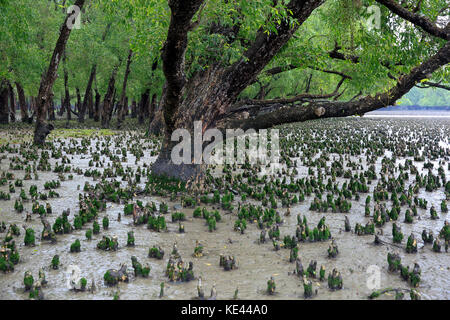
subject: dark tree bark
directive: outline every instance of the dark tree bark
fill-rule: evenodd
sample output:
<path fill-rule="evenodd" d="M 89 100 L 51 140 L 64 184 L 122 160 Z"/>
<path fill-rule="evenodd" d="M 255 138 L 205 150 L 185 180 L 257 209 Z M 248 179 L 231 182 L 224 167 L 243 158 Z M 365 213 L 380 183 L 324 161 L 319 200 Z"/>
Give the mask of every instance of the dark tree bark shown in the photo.
<path fill-rule="evenodd" d="M 68 72 L 66 68 L 66 55 L 65 52 L 63 56 L 64 76 L 64 100 L 63 105 L 64 105 L 63 109 L 68 113 L 66 114 L 67 122 L 71 121 L 71 109 L 70 94 L 68 86 Z"/>
<path fill-rule="evenodd" d="M 117 90 L 115 87 L 114 90 L 111 106 L 112 106 L 110 113 L 109 111 L 109 120 L 110 122 L 114 113 L 117 109 Z"/>
<path fill-rule="evenodd" d="M 115 92 L 115 87 L 114 89 L 116 75 L 118 70 L 119 64 L 117 64 L 113 69 L 108 85 L 107 91 L 104 98 L 102 110 L 101 115 L 102 113 L 101 122 L 102 128 L 109 128 L 109 124 L 111 117 L 112 109 L 114 105 L 114 98 L 113 96 Z"/>
<path fill-rule="evenodd" d="M 145 110 L 149 108 L 148 107 L 149 103 L 149 99 L 150 89 L 148 89 L 141 95 L 141 99 L 139 103 L 138 119 L 138 123 L 140 124 L 144 124 Z"/>
<path fill-rule="evenodd" d="M 428 88 L 433 87 L 443 89 L 450 91 L 450 86 L 441 84 L 442 83 L 438 83 L 427 81 L 425 81 L 420 84 L 422 85 L 416 85 L 416 87 L 421 88 Z"/>
<path fill-rule="evenodd" d="M 65 111 L 64 98 L 64 93 L 61 94 L 60 103 L 60 108 L 58 112 L 58 116 L 61 117 L 62 117 Z"/>
<path fill-rule="evenodd" d="M 96 87 L 95 92 L 95 99 L 94 116 L 94 120 L 95 122 L 99 122 L 100 120 L 100 104 L 101 96 Z"/>
<path fill-rule="evenodd" d="M 51 122 L 52 121 L 56 120 L 55 115 L 55 108 L 54 101 L 53 98 L 49 105 L 48 112 L 48 118 Z"/>
<path fill-rule="evenodd" d="M 157 106 L 157 96 L 155 92 L 152 96 L 151 103 L 149 109 L 149 116 L 150 122 L 153 119 L 156 112 Z"/>
<path fill-rule="evenodd" d="M 29 119 L 26 100 L 25 95 L 23 88 L 20 84 L 19 82 L 15 82 L 16 87 L 18 94 L 19 105 L 21 113 L 21 121 L 23 122 L 27 122 L 30 120 Z"/>
<path fill-rule="evenodd" d="M 78 121 L 83 124 L 84 120 L 85 114 L 88 107 L 90 97 L 92 94 L 92 84 L 96 74 L 97 65 L 95 63 L 92 67 L 86 88 L 86 89 L 83 102 L 79 102 L 80 107 L 78 111 Z M 79 95 L 79 91 L 77 87 L 77 98 Z"/>
<path fill-rule="evenodd" d="M 34 117 L 37 113 L 36 100 L 36 97 L 30 97 L 30 111 L 32 114 L 30 118 L 32 122 Z"/>
<path fill-rule="evenodd" d="M 119 130 L 125 117 L 125 111 L 128 112 L 128 107 L 125 100 L 126 98 L 126 91 L 128 78 L 130 71 L 130 65 L 131 67 L 133 53 L 131 49 L 130 48 L 128 56 L 124 76 L 124 80 L 123 80 L 121 96 L 118 105 L 118 109 L 117 114 L 118 122 L 117 126 Z"/>
<path fill-rule="evenodd" d="M 129 109 L 128 98 L 126 95 L 125 100 L 125 101 L 123 105 L 122 114 L 123 119 L 124 121 L 125 117 L 129 115 Z"/>
<path fill-rule="evenodd" d="M 67 41 L 70 35 L 71 30 L 68 26 L 68 21 L 73 18 L 71 14 L 68 14 L 65 19 L 61 27 L 59 36 L 47 71 L 44 77 L 42 78 L 36 103 L 37 105 L 37 116 L 34 137 L 34 144 L 39 145 L 44 144 L 46 137 L 54 127 L 46 122 L 46 115 L 49 104 L 52 100 L 52 88 L 57 76 L 57 72 L 61 58 L 64 52 Z M 78 6 L 81 10 L 86 0 L 76 0 L 74 5 Z"/>
<path fill-rule="evenodd" d="M 8 81 L 2 80 L 0 84 L 0 124 L 8 124 L 9 122 L 9 115 L 8 96 L 8 91 L 9 93 L 7 82 Z"/>
<path fill-rule="evenodd" d="M 94 99 L 92 89 L 91 90 L 89 94 L 88 107 L 88 115 L 89 119 L 92 119 L 94 116 Z"/>
<path fill-rule="evenodd" d="M 14 90 L 10 82 L 8 82 L 8 86 L 10 105 L 10 120 L 13 124 L 16 120 L 16 102 Z"/>
<path fill-rule="evenodd" d="M 133 99 L 131 106 L 131 118 L 136 118 L 137 116 L 137 105 L 135 100 Z"/>
<path fill-rule="evenodd" d="M 433 36 L 441 38 L 445 40 L 450 40 L 450 27 L 448 24 L 446 28 L 440 28 L 424 16 L 410 11 L 403 7 L 394 0 L 375 0 L 379 3 L 387 7 L 390 11 L 404 19 L 412 23 L 418 27 L 422 29 Z"/>

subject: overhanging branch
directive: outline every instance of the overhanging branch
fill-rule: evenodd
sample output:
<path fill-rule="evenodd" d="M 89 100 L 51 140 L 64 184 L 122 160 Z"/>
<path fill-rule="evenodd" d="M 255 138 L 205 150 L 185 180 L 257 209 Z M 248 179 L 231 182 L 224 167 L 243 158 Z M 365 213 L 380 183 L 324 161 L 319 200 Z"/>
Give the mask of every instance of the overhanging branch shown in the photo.
<path fill-rule="evenodd" d="M 433 82 L 425 81 L 426 82 L 422 82 L 421 85 L 416 85 L 416 87 L 424 89 L 427 88 L 434 87 L 443 89 L 448 90 L 450 91 L 450 86 L 446 85 L 441 85 L 443 84 Z"/>
<path fill-rule="evenodd" d="M 230 118 L 222 120 L 219 125 L 228 128 L 241 128 L 245 130 L 250 128 L 257 129 L 263 129 L 282 124 L 309 120 L 314 119 L 332 117 L 343 117 L 353 115 L 362 115 L 368 112 L 391 105 L 392 105 L 418 83 L 422 80 L 428 78 L 436 70 L 450 62 L 450 40 L 436 53 L 420 65 L 414 68 L 407 74 L 400 77 L 397 81 L 396 85 L 387 91 L 379 93 L 374 96 L 366 96 L 357 100 L 344 102 L 328 101 L 315 102 L 313 101 L 307 102 L 295 107 L 283 106 L 272 112 L 257 115 L 251 118 L 237 119 Z"/>
<path fill-rule="evenodd" d="M 424 16 L 410 11 L 406 9 L 399 4 L 393 0 L 375 0 L 379 3 L 383 5 L 387 8 L 392 12 L 402 18 L 412 23 L 416 26 L 420 28 L 433 36 L 441 38 L 445 40 L 450 40 L 450 29 L 447 24 L 447 28 L 440 28 Z"/>

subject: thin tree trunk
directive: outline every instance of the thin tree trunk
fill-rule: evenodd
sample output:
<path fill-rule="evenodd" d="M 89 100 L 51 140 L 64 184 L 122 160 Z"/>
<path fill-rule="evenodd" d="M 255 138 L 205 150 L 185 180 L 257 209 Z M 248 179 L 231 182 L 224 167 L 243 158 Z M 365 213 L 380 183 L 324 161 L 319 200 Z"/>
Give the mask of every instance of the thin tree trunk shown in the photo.
<path fill-rule="evenodd" d="M 89 119 L 92 119 L 94 116 L 94 106 L 93 97 L 92 88 L 89 94 L 88 107 L 88 115 Z"/>
<path fill-rule="evenodd" d="M 8 86 L 6 81 L 2 80 L 0 84 L 0 124 L 8 124 L 9 122 L 9 116 L 8 95 Z"/>
<path fill-rule="evenodd" d="M 157 106 L 157 95 L 155 92 L 152 96 L 151 103 L 149 109 L 149 118 L 151 122 L 156 112 Z"/>
<path fill-rule="evenodd" d="M 121 110 L 122 114 L 122 121 L 124 121 L 126 116 L 130 115 L 129 114 L 129 107 L 128 102 L 128 98 L 126 95 L 125 100 L 125 101 L 123 105 L 123 109 Z"/>
<path fill-rule="evenodd" d="M 36 103 L 37 105 L 37 116 L 34 137 L 34 144 L 39 145 L 44 144 L 47 136 L 54 128 L 53 125 L 46 123 L 46 117 L 47 111 L 49 104 L 53 99 L 52 90 L 55 81 L 57 77 L 57 72 L 61 58 L 65 50 L 66 44 L 70 34 L 71 30 L 68 25 L 68 21 L 73 18 L 71 13 L 66 16 L 61 28 L 60 32 L 47 72 L 43 78 L 42 78 Z M 85 0 L 76 0 L 74 5 L 81 9 L 83 7 Z"/>
<path fill-rule="evenodd" d="M 102 128 L 108 128 L 110 120 L 114 101 L 113 102 L 114 97 L 113 97 L 115 90 L 114 86 L 119 64 L 117 64 L 113 69 L 108 85 L 107 91 L 104 98 L 102 112 L 102 117 L 101 122 Z"/>
<path fill-rule="evenodd" d="M 71 120 L 71 109 L 70 94 L 68 86 L 68 72 L 66 68 L 66 56 L 65 52 L 63 57 L 64 75 L 64 110 L 68 113 L 66 114 L 67 122 L 68 124 Z"/>
<path fill-rule="evenodd" d="M 89 104 L 92 99 L 92 84 L 96 76 L 97 67 L 97 63 L 94 63 L 91 69 L 90 77 L 89 78 L 84 97 L 83 103 L 80 110 L 78 110 L 78 122 L 83 123 L 87 107 L 88 108 L 89 108 Z M 108 23 L 104 32 L 102 36 L 102 42 L 104 42 L 110 29 L 112 23 Z M 89 114 L 89 118 L 92 118 L 93 114 L 92 109 L 92 104 L 90 105 Z"/>
<path fill-rule="evenodd" d="M 10 82 L 8 80 L 8 86 L 10 105 L 10 119 L 11 123 L 14 123 L 16 120 L 16 102 L 14 90 Z"/>
<path fill-rule="evenodd" d="M 121 96 L 118 105 L 118 113 L 117 111 L 118 124 L 117 126 L 120 130 L 120 128 L 125 116 L 125 104 L 126 92 L 128 77 L 130 72 L 130 68 L 132 61 L 132 57 L 133 53 L 131 49 L 130 48 L 127 60 L 127 62 L 124 77 Z"/>
<path fill-rule="evenodd" d="M 81 105 L 80 109 L 78 111 L 78 121 L 81 123 L 85 122 L 84 121 L 85 114 L 87 107 L 88 109 L 88 102 L 92 93 L 92 85 L 96 72 L 97 65 L 95 64 L 94 64 L 91 70 L 91 71 L 86 89 L 83 102 Z M 77 91 L 77 96 L 79 93 L 79 91 Z"/>
<path fill-rule="evenodd" d="M 76 112 L 79 116 L 80 112 L 80 111 L 82 107 L 82 103 L 80 91 L 78 87 L 76 87 L 76 94 L 77 98 L 76 107 Z"/>
<path fill-rule="evenodd" d="M 61 96 L 60 105 L 61 105 L 59 110 L 58 112 L 58 116 L 61 117 L 63 116 L 65 108 L 64 105 L 64 93 L 62 93 Z"/>
<path fill-rule="evenodd" d="M 54 121 L 56 119 L 55 116 L 55 108 L 54 101 L 52 98 L 52 102 L 51 100 L 48 111 L 48 118 L 50 121 Z"/>
<path fill-rule="evenodd" d="M 144 123 L 145 109 L 148 108 L 149 100 L 150 89 L 148 89 L 142 94 L 141 99 L 141 100 L 139 103 L 138 122 L 139 124 L 143 124 Z"/>
<path fill-rule="evenodd" d="M 111 107 L 112 105 L 111 111 L 109 113 L 109 120 L 107 121 L 111 121 L 113 114 L 116 112 L 117 108 L 117 90 L 118 89 L 114 88 L 113 99 L 112 97 L 112 102 Z M 108 125 L 109 127 L 109 122 Z"/>
<path fill-rule="evenodd" d="M 96 87 L 95 92 L 95 101 L 94 116 L 94 120 L 95 122 L 99 122 L 100 120 L 100 104 L 101 96 Z"/>
<path fill-rule="evenodd" d="M 131 118 L 136 118 L 137 116 L 137 104 L 135 100 L 133 99 L 131 106 Z"/>
<path fill-rule="evenodd" d="M 18 94 L 19 105 L 21 113 L 21 121 L 24 122 L 28 122 L 29 120 L 25 95 L 23 88 L 20 84 L 19 82 L 15 82 L 16 87 Z"/>
<path fill-rule="evenodd" d="M 30 98 L 30 114 L 31 112 L 30 120 L 32 123 L 33 119 L 37 113 L 36 108 L 36 98 L 32 96 Z"/>

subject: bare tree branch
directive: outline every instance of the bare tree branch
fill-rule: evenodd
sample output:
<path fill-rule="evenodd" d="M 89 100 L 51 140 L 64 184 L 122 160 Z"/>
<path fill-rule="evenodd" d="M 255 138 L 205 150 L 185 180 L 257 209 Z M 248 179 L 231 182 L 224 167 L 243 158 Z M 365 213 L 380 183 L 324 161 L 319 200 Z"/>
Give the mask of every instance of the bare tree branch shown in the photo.
<path fill-rule="evenodd" d="M 283 104 L 281 105 L 289 104 L 301 101 L 319 99 L 326 99 L 334 97 L 338 95 L 339 90 L 343 83 L 347 78 L 343 76 L 337 85 L 334 91 L 328 94 L 315 94 L 303 93 L 291 98 L 279 99 L 260 100 L 256 99 L 250 99 L 239 101 L 230 112 L 231 113 L 238 111 L 242 111 L 243 109 L 239 108 L 246 105 L 251 106 L 247 108 L 247 109 L 259 106 L 266 106 L 274 104 Z"/>
<path fill-rule="evenodd" d="M 450 86 L 446 85 L 441 85 L 443 84 L 432 82 L 427 81 L 420 83 L 423 85 L 416 85 L 416 87 L 424 89 L 425 88 L 427 88 L 434 87 L 443 89 L 448 90 L 450 91 Z"/>

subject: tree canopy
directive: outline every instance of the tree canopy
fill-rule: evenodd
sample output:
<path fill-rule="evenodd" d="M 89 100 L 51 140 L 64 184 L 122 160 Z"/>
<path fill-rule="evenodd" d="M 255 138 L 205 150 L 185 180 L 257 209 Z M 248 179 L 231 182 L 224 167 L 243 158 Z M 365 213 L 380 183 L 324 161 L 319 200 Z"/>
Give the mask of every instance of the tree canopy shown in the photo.
<path fill-rule="evenodd" d="M 423 61 L 438 50 L 447 40 L 432 35 L 396 14 L 383 5 L 392 1 L 330 0 L 323 2 L 301 26 L 264 69 L 253 84 L 247 87 L 241 94 L 241 98 L 283 98 L 292 97 L 306 90 L 319 94 L 332 92 L 344 74 L 346 79 L 339 90 L 339 99 L 349 99 L 358 94 L 371 94 L 387 88 L 394 83 L 395 79 Z M 124 75 L 126 55 L 129 49 L 133 50 L 134 56 L 127 88 L 127 96 L 137 99 L 147 88 L 160 97 L 165 79 L 162 70 L 161 51 L 167 36 L 170 19 L 170 9 L 167 0 L 126 0 L 120 1 L 100 0 L 87 2 L 81 13 L 81 28 L 73 30 L 67 44 L 66 59 L 71 96 L 75 94 L 75 87 L 83 92 L 93 63 L 98 63 L 95 85 L 103 95 L 106 91 L 112 67 L 120 62 L 117 79 Z M 200 70 L 204 70 L 217 61 L 227 66 L 241 59 L 251 42 L 255 40 L 259 28 L 263 28 L 268 33 L 276 33 L 278 24 L 285 18 L 289 18 L 292 24 L 298 23 L 288 12 L 288 1 L 274 1 L 270 0 L 250 1 L 209 0 L 202 3 L 193 20 L 197 25 L 190 33 L 186 53 L 186 73 L 188 78 Z M 2 0 L 0 11 L 0 28 L 1 54 L 0 77 L 21 83 L 27 96 L 36 96 L 39 88 L 39 81 L 50 59 L 60 26 L 72 1 L 24 0 Z M 403 7 L 444 29 L 450 9 L 446 0 L 402 1 Z M 448 82 L 450 70 L 441 68 L 432 74 L 429 81 Z M 54 89 L 55 99 L 63 94 L 64 87 L 61 68 Z M 368 9 L 375 4 L 380 11 L 379 29 L 373 18 L 375 10 Z M 107 24 L 111 24 L 106 40 L 101 40 Z M 159 61 L 157 69 L 152 73 L 151 65 Z M 120 90 L 120 80 L 115 86 Z"/>

